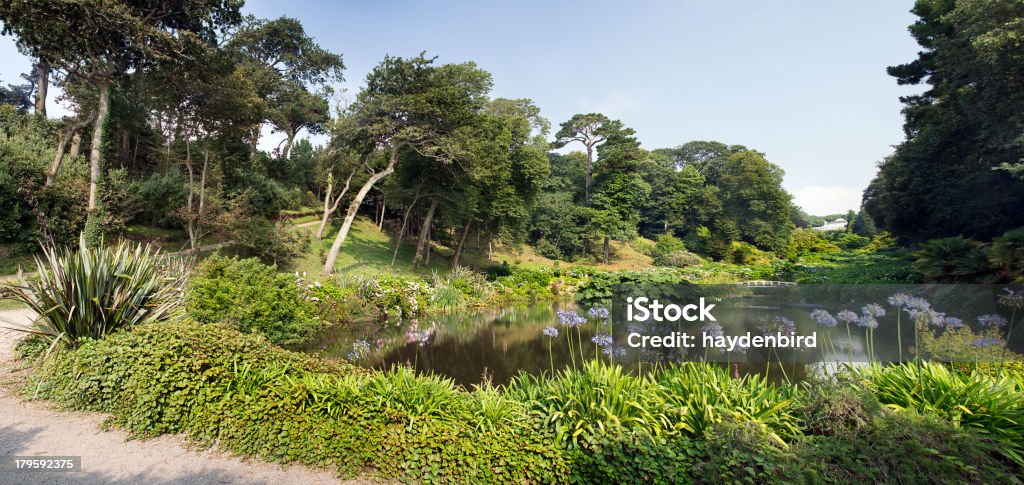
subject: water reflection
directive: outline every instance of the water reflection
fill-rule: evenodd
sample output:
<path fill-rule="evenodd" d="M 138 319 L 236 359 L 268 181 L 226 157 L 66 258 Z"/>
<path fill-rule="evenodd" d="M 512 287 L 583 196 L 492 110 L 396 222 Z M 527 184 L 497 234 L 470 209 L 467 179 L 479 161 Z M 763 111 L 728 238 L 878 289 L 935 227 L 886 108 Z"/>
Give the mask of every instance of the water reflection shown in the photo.
<path fill-rule="evenodd" d="M 366 367 L 388 368 L 394 365 L 409 365 L 420 371 L 443 375 L 468 388 L 486 381 L 504 385 L 521 372 L 535 374 L 579 366 L 583 361 L 599 358 L 621 364 L 630 372 L 646 372 L 660 364 L 684 361 L 712 361 L 738 375 L 752 373 L 767 374 L 770 379 L 795 381 L 834 372 L 838 363 L 864 365 L 872 354 L 877 363 L 913 359 L 913 324 L 904 318 L 900 336 L 894 322 L 882 321 L 869 340 L 866 328 L 840 322 L 834 326 L 821 325 L 810 316 L 814 308 L 825 308 L 834 314 L 845 308 L 857 309 L 865 303 L 844 299 L 842 305 L 809 305 L 791 300 L 781 303 L 754 294 L 719 302 L 714 314 L 721 329 L 704 327 L 703 331 L 731 336 L 763 333 L 759 328 L 774 319 L 792 326 L 798 335 L 817 335 L 817 347 L 808 349 L 736 349 L 730 352 L 701 346 L 702 323 L 625 323 L 624 308 L 614 308 L 608 316 L 568 301 L 540 303 L 487 310 L 427 316 L 401 326 L 383 326 L 376 322 L 363 322 L 330 331 L 310 349 L 327 358 L 346 359 Z M 648 335 L 664 335 L 674 331 L 697 335 L 697 346 L 686 349 L 664 348 L 635 349 L 627 346 L 627 336 L 632 332 Z M 587 321 L 577 328 L 567 327 L 565 312 L 576 312 Z M 611 335 L 613 342 L 593 341 L 595 335 Z M 550 326 L 558 330 L 557 337 L 546 336 L 544 330 Z"/>

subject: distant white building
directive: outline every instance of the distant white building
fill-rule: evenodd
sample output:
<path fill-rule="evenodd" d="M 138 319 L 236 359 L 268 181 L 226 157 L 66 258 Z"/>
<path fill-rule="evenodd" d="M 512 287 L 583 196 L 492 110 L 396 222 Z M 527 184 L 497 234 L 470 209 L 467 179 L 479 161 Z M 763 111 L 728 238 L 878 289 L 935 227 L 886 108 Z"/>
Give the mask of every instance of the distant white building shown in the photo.
<path fill-rule="evenodd" d="M 813 227 L 812 230 L 823 231 L 828 231 L 845 230 L 848 223 L 848 221 L 843 218 L 839 218 L 829 222 L 827 220 L 823 226 Z"/>

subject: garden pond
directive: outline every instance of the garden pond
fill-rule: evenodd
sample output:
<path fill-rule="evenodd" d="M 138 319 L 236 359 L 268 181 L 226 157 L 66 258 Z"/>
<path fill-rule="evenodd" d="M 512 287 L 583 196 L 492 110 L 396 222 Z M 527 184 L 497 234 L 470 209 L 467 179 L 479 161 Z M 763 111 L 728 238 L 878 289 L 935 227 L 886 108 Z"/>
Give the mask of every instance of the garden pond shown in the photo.
<path fill-rule="evenodd" d="M 599 358 L 621 364 L 630 372 L 646 372 L 663 363 L 708 360 L 730 368 L 735 374 L 766 373 L 774 380 L 803 380 L 809 376 L 827 374 L 843 363 L 912 361 L 915 346 L 914 321 L 905 303 L 891 304 L 884 295 L 902 294 L 909 289 L 876 285 L 871 292 L 859 287 L 856 297 L 830 286 L 824 294 L 814 292 L 811 285 L 802 285 L 800 290 L 744 290 L 727 298 L 716 298 L 715 322 L 627 323 L 624 305 L 606 307 L 567 301 L 541 302 L 481 310 L 429 314 L 399 325 L 368 321 L 332 328 L 306 349 L 326 359 L 345 359 L 361 366 L 380 369 L 405 364 L 421 371 L 445 376 L 468 388 L 488 381 L 497 385 L 507 383 L 520 373 L 537 374 L 580 365 L 582 361 Z M 962 317 L 942 313 L 949 327 L 974 327 L 979 339 L 969 340 L 968 345 L 1003 345 L 980 338 L 985 330 L 975 317 L 1003 313 L 1008 320 L 1011 312 L 996 305 L 997 294 L 986 287 L 972 284 L 975 297 L 967 297 L 962 289 L 917 286 L 908 290 L 962 307 Z M 768 330 L 795 331 L 797 335 L 817 335 L 816 347 L 796 350 L 759 348 L 726 350 L 701 346 L 703 333 L 731 336 L 764 333 Z M 682 351 L 676 348 L 631 348 L 627 343 L 629 333 L 665 335 L 675 331 L 695 335 L 695 346 Z M 1019 335 L 1013 335 L 1011 350 L 1024 347 Z M 884 314 L 868 318 L 874 301 Z M 813 310 L 826 309 L 831 320 Z M 809 300 L 826 301 L 820 304 L 804 303 Z M 1006 326 L 994 330 L 1005 335 Z"/>

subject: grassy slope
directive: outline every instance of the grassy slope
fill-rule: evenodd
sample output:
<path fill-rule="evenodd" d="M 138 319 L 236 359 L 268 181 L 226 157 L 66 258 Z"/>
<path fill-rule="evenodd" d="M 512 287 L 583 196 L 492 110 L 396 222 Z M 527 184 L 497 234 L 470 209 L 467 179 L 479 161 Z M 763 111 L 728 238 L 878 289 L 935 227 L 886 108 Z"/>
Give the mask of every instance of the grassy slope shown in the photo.
<path fill-rule="evenodd" d="M 354 223 L 348 238 L 344 244 L 335 267 L 338 274 L 365 275 L 388 273 L 399 275 L 414 273 L 428 276 L 432 270 L 444 273 L 448 267 L 454 249 L 434 244 L 429 269 L 421 268 L 414 272 L 410 266 L 415 247 L 408 239 L 401 245 L 394 269 L 389 267 L 393 249 L 391 235 L 380 231 L 368 218 L 358 217 Z M 535 253 L 532 247 L 524 245 L 517 250 L 512 248 L 496 248 L 488 260 L 486 247 L 478 248 L 468 240 L 460 264 L 481 269 L 504 262 L 531 267 L 550 267 L 556 264 L 571 267 L 572 263 L 558 262 Z M 282 270 L 305 272 L 309 274 L 318 274 L 338 228 L 332 223 L 323 240 L 318 241 L 313 238 L 316 226 L 295 228 L 310 237 L 311 244 L 306 252 L 289 265 L 282 266 Z M 612 262 L 608 265 L 599 264 L 594 266 L 603 269 L 613 270 L 624 269 L 641 269 L 651 267 L 651 260 L 628 244 L 612 243 Z"/>

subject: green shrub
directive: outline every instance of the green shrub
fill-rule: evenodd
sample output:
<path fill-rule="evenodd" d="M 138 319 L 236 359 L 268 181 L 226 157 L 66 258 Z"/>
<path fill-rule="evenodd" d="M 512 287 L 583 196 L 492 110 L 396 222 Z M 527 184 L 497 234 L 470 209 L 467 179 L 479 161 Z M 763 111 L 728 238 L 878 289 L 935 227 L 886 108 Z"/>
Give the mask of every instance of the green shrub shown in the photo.
<path fill-rule="evenodd" d="M 89 341 L 74 351 L 65 351 L 46 369 L 41 394 L 73 408 L 111 413 L 111 422 L 126 428 L 135 436 L 152 436 L 164 433 L 185 433 L 202 444 L 217 444 L 242 455 L 287 463 L 295 462 L 338 469 L 345 477 L 367 472 L 419 483 L 564 483 L 568 465 L 552 436 L 536 429 L 533 422 L 522 419 L 502 420 L 502 426 L 478 429 L 471 421 L 480 405 L 471 403 L 479 395 L 458 390 L 447 379 L 419 377 L 404 367 L 379 374 L 342 364 L 330 364 L 270 346 L 262 336 L 241 334 L 223 325 L 179 321 L 161 325 L 142 325 L 130 332 L 121 332 L 104 341 Z"/>
<path fill-rule="evenodd" d="M 636 377 L 625 374 L 620 366 L 604 364 L 600 359 L 586 363 L 580 371 L 564 371 L 554 378 L 546 379 L 523 374 L 516 378 L 509 391 L 513 397 L 527 404 L 531 413 L 539 416 L 554 433 L 557 441 L 578 446 L 581 440 L 596 436 L 619 433 L 623 429 L 654 435 L 678 430 L 662 411 L 663 406 L 659 403 L 656 385 L 647 377 Z"/>
<path fill-rule="evenodd" d="M 296 276 L 278 273 L 275 267 L 265 265 L 254 259 L 227 258 L 216 253 L 202 262 L 189 282 L 186 293 L 185 304 L 189 316 L 201 323 L 225 323 L 244 333 L 257 333 L 265 336 L 272 342 L 280 345 L 295 346 L 306 342 L 322 329 L 325 323 L 320 317 L 316 303 L 303 289 L 305 283 Z"/>
<path fill-rule="evenodd" d="M 40 317 L 30 327 L 22 330 L 43 336 L 55 343 L 62 342 L 74 345 L 81 338 L 99 339 L 118 330 L 148 322 L 164 321 L 178 307 L 187 272 L 179 260 L 163 259 L 158 251 L 151 251 L 149 246 L 123 241 L 116 246 L 86 247 L 84 237 L 79 240 L 79 249 L 43 247 L 43 256 L 35 258 L 37 274 L 31 282 L 22 277 L 20 285 L 6 287 L 9 297 L 26 305 Z"/>
<path fill-rule="evenodd" d="M 962 374 L 942 365 L 930 363 L 919 366 L 911 363 L 888 367 L 877 367 L 859 371 L 858 375 L 882 404 L 898 410 L 910 410 L 939 416 L 956 426 L 973 430 L 999 443 L 1001 452 L 1019 465 L 1024 465 L 1024 443 L 1020 440 L 1024 433 L 1024 393 L 1017 380 L 1010 377 L 990 377 L 980 373 Z"/>
<path fill-rule="evenodd" d="M 799 459 L 795 466 L 781 471 L 780 478 L 787 482 L 797 481 L 816 482 L 825 480 L 837 483 L 1021 483 L 1014 476 L 1019 476 L 1020 469 L 1000 459 L 1000 444 L 967 428 L 958 429 L 936 416 L 920 414 L 912 410 L 896 412 L 882 406 L 869 391 L 852 389 L 848 384 L 825 383 L 812 387 L 802 398 L 797 412 L 805 424 L 805 436 L 792 442 L 791 451 Z"/>
<path fill-rule="evenodd" d="M 683 424 L 681 428 L 699 437 L 708 435 L 718 424 L 725 422 L 746 423 L 752 426 L 765 428 L 763 434 L 777 446 L 786 447 L 784 439 L 800 434 L 798 423 L 791 411 L 795 393 L 791 387 L 772 384 L 765 377 L 755 374 L 734 380 L 726 370 L 714 365 L 691 364 L 670 367 L 656 376 L 664 402 L 679 413 L 678 420 Z"/>
<path fill-rule="evenodd" d="M 948 283 L 959 282 L 967 282 L 976 283 L 990 281 L 991 277 L 987 250 L 985 246 L 975 241 L 966 239 L 961 236 L 957 236 L 931 240 L 921 243 L 918 251 L 913 254 L 916 258 L 914 264 L 916 269 L 929 281 Z"/>
<path fill-rule="evenodd" d="M 1005 232 L 1002 236 L 994 238 L 988 255 L 992 265 L 999 270 L 1004 280 L 1016 283 L 1024 283 L 1024 228 L 1018 228 Z"/>
<path fill-rule="evenodd" d="M 275 264 L 287 262 L 296 257 L 303 252 L 309 243 L 302 233 L 292 230 L 290 224 L 280 221 L 276 223 L 257 218 L 245 217 L 239 221 L 235 234 L 234 247 L 245 255 L 255 257 L 267 264 Z"/>

